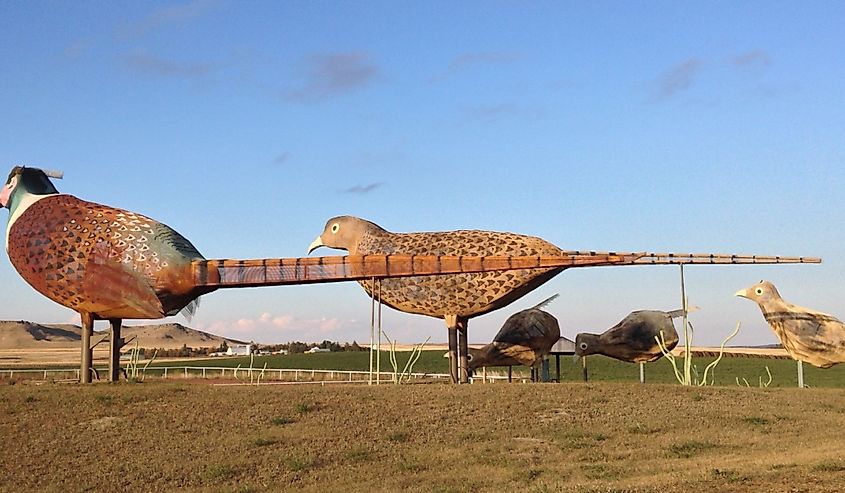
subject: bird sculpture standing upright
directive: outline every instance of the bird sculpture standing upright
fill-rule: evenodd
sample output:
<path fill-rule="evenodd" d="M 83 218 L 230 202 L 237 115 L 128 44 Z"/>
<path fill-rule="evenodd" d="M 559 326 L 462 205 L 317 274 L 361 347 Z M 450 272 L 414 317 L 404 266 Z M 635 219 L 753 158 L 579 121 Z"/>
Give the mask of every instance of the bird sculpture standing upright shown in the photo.
<path fill-rule="evenodd" d="M 355 256 L 301 259 L 206 260 L 190 241 L 168 226 L 140 214 L 83 200 L 57 191 L 50 179 L 61 177 L 36 168 L 15 166 L 0 193 L 0 204 L 10 210 L 4 243 L 11 263 L 27 283 L 46 297 L 79 313 L 82 321 L 82 354 L 81 381 L 90 382 L 91 347 L 90 342 L 94 320 L 109 320 L 111 324 L 110 349 L 110 378 L 117 379 L 118 353 L 121 343 L 119 332 L 122 319 L 156 319 L 194 309 L 199 296 L 221 288 L 328 282 L 397 276 L 486 271 L 490 269 L 511 269 L 517 266 L 569 265 L 573 262 L 608 262 L 607 254 L 584 258 L 562 255 L 552 258 L 507 258 L 485 259 L 412 258 L 393 255 Z"/>
<path fill-rule="evenodd" d="M 559 296 L 555 295 L 528 309 L 517 312 L 509 317 L 495 336 L 492 342 L 478 349 L 469 348 L 469 368 L 472 373 L 481 366 L 502 366 L 523 365 L 532 367 L 548 354 L 552 347 L 560 338 L 560 330 L 558 321 L 554 316 L 541 309 Z"/>
<path fill-rule="evenodd" d="M 678 344 L 679 338 L 672 319 L 683 315 L 683 310 L 676 310 L 669 312 L 654 310 L 641 310 L 632 312 L 617 324 L 601 334 L 580 333 L 576 335 L 575 348 L 576 356 L 586 356 L 592 354 L 600 354 L 627 362 L 650 362 L 659 359 L 663 354 L 656 338 L 660 338 L 665 344 L 666 351 L 670 351 Z"/>
<path fill-rule="evenodd" d="M 820 368 L 828 368 L 836 364 L 845 362 L 845 325 L 832 315 L 791 304 L 784 300 L 771 282 L 762 281 L 746 289 L 738 291 L 734 295 L 746 298 L 757 303 L 761 310 L 765 319 L 780 341 L 787 352 L 793 359 L 806 362 Z"/>
<path fill-rule="evenodd" d="M 445 319 L 449 333 L 451 371 L 453 380 L 467 381 L 466 327 L 470 318 L 504 307 L 547 281 L 565 269 L 561 268 L 529 269 L 500 272 L 387 279 L 381 282 L 380 301 L 400 311 Z M 567 253 L 541 238 L 512 233 L 474 230 L 463 230 L 440 232 L 393 233 L 372 222 L 352 216 L 340 216 L 329 219 L 323 231 L 309 247 L 309 253 L 322 246 L 345 250 L 352 254 L 391 254 L 481 256 L 494 255 L 523 256 L 558 256 Z M 361 281 L 363 287 L 372 297 L 373 291 L 372 283 Z M 457 347 L 457 331 L 460 331 L 460 348 Z M 460 365 L 455 351 L 460 354 Z"/>

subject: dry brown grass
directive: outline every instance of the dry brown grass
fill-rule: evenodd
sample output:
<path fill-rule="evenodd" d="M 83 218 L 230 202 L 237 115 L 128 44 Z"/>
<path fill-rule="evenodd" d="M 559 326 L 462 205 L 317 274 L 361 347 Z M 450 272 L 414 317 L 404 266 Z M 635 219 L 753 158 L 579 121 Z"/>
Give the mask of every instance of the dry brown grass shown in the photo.
<path fill-rule="evenodd" d="M 1 491 L 390 491 L 654 492 L 693 491 L 841 492 L 845 477 L 845 392 L 825 389 L 683 388 L 679 386 L 624 384 L 509 384 L 455 386 L 440 384 L 396 386 L 305 386 L 217 387 L 198 384 L 151 382 L 82 386 L 74 384 L 4 384 L 0 387 Z"/>

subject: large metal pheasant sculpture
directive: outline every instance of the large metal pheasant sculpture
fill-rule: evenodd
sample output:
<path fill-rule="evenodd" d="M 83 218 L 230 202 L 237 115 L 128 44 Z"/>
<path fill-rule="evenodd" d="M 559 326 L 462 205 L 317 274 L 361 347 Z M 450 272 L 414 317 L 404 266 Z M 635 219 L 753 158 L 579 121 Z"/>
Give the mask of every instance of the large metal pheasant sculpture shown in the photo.
<path fill-rule="evenodd" d="M 383 280 L 379 294 L 381 301 L 397 310 L 445 319 L 449 334 L 450 371 L 454 380 L 466 381 L 468 373 L 467 348 L 467 323 L 470 318 L 504 307 L 573 265 L 542 269 L 527 269 L 454 275 L 438 275 L 427 277 L 407 277 Z M 373 222 L 351 216 L 338 216 L 328 220 L 323 231 L 309 246 L 309 253 L 322 246 L 344 250 L 354 255 L 387 254 L 481 256 L 528 256 L 595 255 L 595 252 L 565 251 L 538 237 L 505 232 L 466 230 L 439 232 L 396 233 L 388 231 Z M 721 264 L 794 263 L 818 263 L 821 259 L 813 258 L 711 254 L 631 253 L 611 253 L 616 260 L 591 265 Z M 361 285 L 372 297 L 374 284 L 361 281 Z"/>
<path fill-rule="evenodd" d="M 94 320 L 111 320 L 111 378 L 116 379 L 118 350 L 121 342 L 119 332 L 122 319 L 154 319 L 193 310 L 199 296 L 221 288 L 328 282 L 440 273 L 484 272 L 488 270 L 605 263 L 619 261 L 621 257 L 606 255 L 575 255 L 539 258 L 472 258 L 383 255 L 337 257 L 236 260 L 206 260 L 192 243 L 167 225 L 133 212 L 90 202 L 57 191 L 50 179 L 62 177 L 36 168 L 18 166 L 13 168 L 0 194 L 0 204 L 10 212 L 5 238 L 6 249 L 13 265 L 26 282 L 46 297 L 79 313 L 83 324 L 82 382 L 90 381 L 91 350 L 89 342 Z"/>
<path fill-rule="evenodd" d="M 401 311 L 445 319 L 449 331 L 450 365 L 453 380 L 467 381 L 468 365 L 466 335 L 467 323 L 470 318 L 504 307 L 562 272 L 563 268 L 551 268 L 481 273 L 456 276 L 451 275 L 386 279 L 381 283 L 380 300 L 387 305 Z M 473 230 L 414 233 L 392 233 L 372 222 L 352 216 L 340 216 L 329 220 L 320 236 L 309 246 L 309 253 L 321 246 L 345 250 L 354 255 L 385 254 L 484 256 L 559 256 L 567 253 L 541 238 L 511 233 Z M 373 294 L 373 283 L 360 282 L 369 295 Z M 456 339 L 460 335 L 459 348 Z"/>

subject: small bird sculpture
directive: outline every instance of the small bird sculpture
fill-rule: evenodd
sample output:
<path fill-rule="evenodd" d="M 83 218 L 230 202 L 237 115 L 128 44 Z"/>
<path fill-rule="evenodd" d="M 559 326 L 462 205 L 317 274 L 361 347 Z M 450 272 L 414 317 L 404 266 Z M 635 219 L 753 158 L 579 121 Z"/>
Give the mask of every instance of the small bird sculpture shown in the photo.
<path fill-rule="evenodd" d="M 482 366 L 500 366 L 523 365 L 532 367 L 546 356 L 554 345 L 560 338 L 560 330 L 558 320 L 552 315 L 541 309 L 559 296 L 556 294 L 531 308 L 517 312 L 509 317 L 495 336 L 492 342 L 479 349 L 469 349 L 469 368 L 471 372 Z"/>
<path fill-rule="evenodd" d="M 18 166 L 13 168 L 0 193 L 0 204 L 10 210 L 4 243 L 11 263 L 27 283 L 46 297 L 79 313 L 83 324 L 82 381 L 89 381 L 90 350 L 86 336 L 90 336 L 94 320 L 110 320 L 115 334 L 119 333 L 121 319 L 157 319 L 184 311 L 192 314 L 198 298 L 219 288 L 263 286 L 337 281 L 450 272 L 477 272 L 492 268 L 511 268 L 550 261 L 553 266 L 579 260 L 565 254 L 552 259 L 528 258 L 469 259 L 423 258 L 411 259 L 388 255 L 299 259 L 206 260 L 190 241 L 168 226 L 140 214 L 83 200 L 57 191 L 50 178 L 60 178 L 59 173 L 49 173 L 36 168 Z M 112 362 L 116 363 L 117 350 L 112 346 Z M 110 340 L 114 345 L 120 342 L 118 334 Z M 608 257 L 599 255 L 599 261 L 606 262 Z"/>
<path fill-rule="evenodd" d="M 746 289 L 738 291 L 734 295 L 746 298 L 758 304 L 765 319 L 781 342 L 786 351 L 793 359 L 806 362 L 820 368 L 828 368 L 836 364 L 845 362 L 845 325 L 832 315 L 794 305 L 785 301 L 771 282 L 762 281 Z"/>
<path fill-rule="evenodd" d="M 586 356 L 592 354 L 600 354 L 627 362 L 648 362 L 658 360 L 663 354 L 656 340 L 662 336 L 661 341 L 665 341 L 666 350 L 670 351 L 676 346 L 679 339 L 672 319 L 683 315 L 683 310 L 677 310 L 669 312 L 654 310 L 633 311 L 617 324 L 600 335 L 587 333 L 578 333 L 575 342 L 576 356 Z"/>

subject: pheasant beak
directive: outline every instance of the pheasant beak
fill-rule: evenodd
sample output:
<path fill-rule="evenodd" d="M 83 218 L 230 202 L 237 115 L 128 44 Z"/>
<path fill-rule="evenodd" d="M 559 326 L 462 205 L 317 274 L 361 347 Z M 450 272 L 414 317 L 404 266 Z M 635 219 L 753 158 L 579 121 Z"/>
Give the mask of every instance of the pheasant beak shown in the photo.
<path fill-rule="evenodd" d="M 747 289 L 743 289 L 738 291 L 735 293 L 735 296 L 747 298 L 749 298 Z"/>
<path fill-rule="evenodd" d="M 320 236 L 318 236 L 309 246 L 308 250 L 308 254 L 312 253 L 314 250 L 322 246 L 324 246 L 324 244 Z"/>

